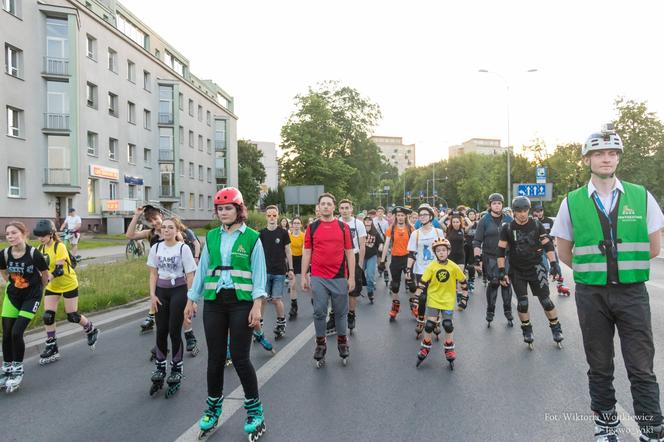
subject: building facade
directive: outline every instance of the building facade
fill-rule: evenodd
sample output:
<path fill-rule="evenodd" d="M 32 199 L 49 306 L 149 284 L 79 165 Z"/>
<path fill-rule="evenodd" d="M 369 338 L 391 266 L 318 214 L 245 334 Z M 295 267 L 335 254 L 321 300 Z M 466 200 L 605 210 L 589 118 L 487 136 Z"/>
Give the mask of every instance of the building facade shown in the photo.
<path fill-rule="evenodd" d="M 470 153 L 475 153 L 485 155 L 499 155 L 507 151 L 506 147 L 501 147 L 500 139 L 489 139 L 473 138 L 466 141 L 460 145 L 449 146 L 448 150 L 449 158 Z"/>
<path fill-rule="evenodd" d="M 19 219 L 31 225 L 40 218 L 63 219 L 72 206 L 83 219 L 83 230 L 103 231 L 120 218 L 126 221 L 140 204 L 147 202 L 157 203 L 194 225 L 207 223 L 212 217 L 212 200 L 217 188 L 238 184 L 236 118 L 233 112 L 233 98 L 212 81 L 199 79 L 190 72 L 188 60 L 118 2 L 111 0 L 52 0 L 47 3 L 24 0 L 3 0 L 0 16 L 0 41 L 4 48 L 6 75 L 0 77 L 0 108 L 5 114 L 0 143 L 4 153 L 0 158 L 0 226 L 11 219 Z"/>
<path fill-rule="evenodd" d="M 263 156 L 261 161 L 265 169 L 266 176 L 265 180 L 261 185 L 261 196 L 263 196 L 270 190 L 277 190 L 279 182 L 279 172 L 277 151 L 276 147 L 276 143 L 250 140 L 249 142 L 262 152 Z"/>
<path fill-rule="evenodd" d="M 388 163 L 392 165 L 398 169 L 398 174 L 400 175 L 407 169 L 411 167 L 415 167 L 416 157 L 416 148 L 415 144 L 404 145 L 402 137 L 380 136 L 372 136 L 371 140 L 375 142 Z"/>

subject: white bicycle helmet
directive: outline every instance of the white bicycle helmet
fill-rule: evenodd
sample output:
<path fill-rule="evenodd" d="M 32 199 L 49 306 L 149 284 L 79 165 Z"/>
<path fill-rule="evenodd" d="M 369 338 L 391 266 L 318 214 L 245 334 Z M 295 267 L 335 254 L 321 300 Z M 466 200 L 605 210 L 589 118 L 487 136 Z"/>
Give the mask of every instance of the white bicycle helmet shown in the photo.
<path fill-rule="evenodd" d="M 582 157 L 593 151 L 610 149 L 620 151 L 622 154 L 624 147 L 621 138 L 615 131 L 613 125 L 609 123 L 605 125 L 600 133 L 595 133 L 591 134 L 582 148 Z"/>

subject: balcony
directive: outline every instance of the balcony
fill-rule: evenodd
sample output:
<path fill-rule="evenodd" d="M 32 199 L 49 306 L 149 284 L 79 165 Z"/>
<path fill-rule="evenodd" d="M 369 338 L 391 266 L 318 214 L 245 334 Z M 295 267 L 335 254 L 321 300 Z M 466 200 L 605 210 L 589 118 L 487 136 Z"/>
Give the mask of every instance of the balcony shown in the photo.
<path fill-rule="evenodd" d="M 158 115 L 158 124 L 163 125 L 172 125 L 174 122 L 174 117 L 173 113 L 164 113 L 160 112 Z"/>
<path fill-rule="evenodd" d="M 55 168 L 46 168 L 44 178 L 44 184 L 49 185 L 69 185 L 71 182 L 71 169 Z"/>
<path fill-rule="evenodd" d="M 53 57 L 45 56 L 43 60 L 43 74 L 64 77 L 70 76 L 69 67 L 69 60 L 64 58 Z"/>
<path fill-rule="evenodd" d="M 160 198 L 164 198 L 169 199 L 175 198 L 175 191 L 174 186 L 160 186 L 159 188 L 160 194 Z"/>
<path fill-rule="evenodd" d="M 62 113 L 44 113 L 44 129 L 50 130 L 65 131 L 70 131 L 70 115 Z"/>
<path fill-rule="evenodd" d="M 227 178 L 226 171 L 226 169 L 224 168 L 215 168 L 215 178 Z"/>
<path fill-rule="evenodd" d="M 159 152 L 159 161 L 164 161 L 173 162 L 174 160 L 174 151 L 170 149 L 160 149 Z"/>
<path fill-rule="evenodd" d="M 223 151 L 226 150 L 226 142 L 223 140 L 215 140 L 214 144 L 215 150 L 219 151 Z"/>

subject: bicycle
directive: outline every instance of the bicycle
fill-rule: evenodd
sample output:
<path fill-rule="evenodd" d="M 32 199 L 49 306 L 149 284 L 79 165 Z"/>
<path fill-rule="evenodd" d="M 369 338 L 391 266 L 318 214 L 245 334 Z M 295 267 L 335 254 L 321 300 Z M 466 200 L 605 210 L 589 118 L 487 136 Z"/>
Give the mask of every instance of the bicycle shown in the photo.
<path fill-rule="evenodd" d="M 139 258 L 145 255 L 145 246 L 143 240 L 132 240 L 127 243 L 125 251 L 126 257 L 128 260 L 134 258 Z"/>

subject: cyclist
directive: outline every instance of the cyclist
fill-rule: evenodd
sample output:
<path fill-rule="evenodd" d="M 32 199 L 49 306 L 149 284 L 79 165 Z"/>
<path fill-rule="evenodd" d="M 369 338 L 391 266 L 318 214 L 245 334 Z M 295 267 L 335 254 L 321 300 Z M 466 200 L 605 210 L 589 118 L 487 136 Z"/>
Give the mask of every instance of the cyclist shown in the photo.
<path fill-rule="evenodd" d="M 80 260 L 80 256 L 78 254 L 78 247 L 80 236 L 80 230 L 82 225 L 82 221 L 80 217 L 76 213 L 76 208 L 70 208 L 68 215 L 63 223 L 60 228 L 61 231 L 65 230 L 65 232 L 69 234 L 69 241 L 71 245 L 71 250 L 72 254 L 76 259 Z"/>

